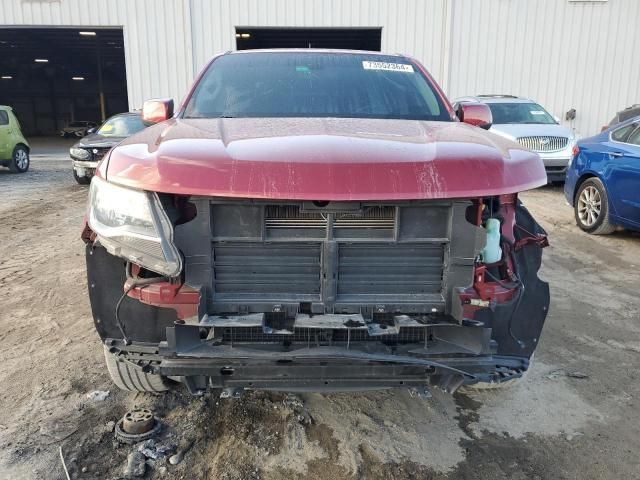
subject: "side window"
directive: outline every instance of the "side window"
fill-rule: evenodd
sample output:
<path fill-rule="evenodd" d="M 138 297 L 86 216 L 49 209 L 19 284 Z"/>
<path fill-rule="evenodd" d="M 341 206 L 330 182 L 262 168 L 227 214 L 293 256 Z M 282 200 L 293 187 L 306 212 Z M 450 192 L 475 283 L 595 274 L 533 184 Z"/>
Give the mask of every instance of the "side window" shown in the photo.
<path fill-rule="evenodd" d="M 8 113 L 6 111 L 2 110 L 0 110 L 0 126 L 7 125 L 8 125 L 9 121 Z"/>
<path fill-rule="evenodd" d="M 636 122 L 631 124 L 627 125 L 616 130 L 612 132 L 611 136 L 612 140 L 619 142 L 626 143 L 628 138 L 632 131 L 633 131 L 639 126 Z"/>
<path fill-rule="evenodd" d="M 640 146 L 640 126 L 639 126 L 629 135 L 627 139 L 627 143 Z"/>

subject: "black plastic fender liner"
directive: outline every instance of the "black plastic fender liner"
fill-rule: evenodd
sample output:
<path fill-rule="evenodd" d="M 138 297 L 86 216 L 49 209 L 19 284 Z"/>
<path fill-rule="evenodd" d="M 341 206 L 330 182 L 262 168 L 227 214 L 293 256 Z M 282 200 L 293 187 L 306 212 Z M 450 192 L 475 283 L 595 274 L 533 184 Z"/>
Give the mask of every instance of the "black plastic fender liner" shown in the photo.
<path fill-rule="evenodd" d="M 548 283 L 541 280 L 538 276 L 542 258 L 542 246 L 536 242 L 530 242 L 525 244 L 514 253 L 518 276 L 524 286 L 511 301 L 496 305 L 493 311 L 489 308 L 480 310 L 476 314 L 475 319 L 484 322 L 485 326 L 492 328 L 492 339 L 498 343 L 497 355 L 526 357 L 530 358 L 539 341 L 542 329 L 549 309 L 550 299 L 550 292 Z M 516 209 L 516 224 L 514 231 L 516 243 L 523 238 L 540 235 L 546 235 L 545 231 L 534 219 L 530 213 L 522 203 L 518 202 Z"/>
<path fill-rule="evenodd" d="M 126 280 L 125 261 L 108 253 L 103 247 L 89 244 L 86 247 L 86 257 L 87 275 L 89 295 L 95 327 L 102 340 L 109 338 L 123 338 L 115 320 L 115 306 L 123 294 L 123 287 Z M 156 307 L 142 303 L 137 300 L 126 297 L 120 307 L 119 316 L 123 324 L 128 337 L 133 341 L 154 343 L 158 343 L 165 340 L 166 328 L 173 326 L 177 319 L 175 310 L 167 308 Z"/>

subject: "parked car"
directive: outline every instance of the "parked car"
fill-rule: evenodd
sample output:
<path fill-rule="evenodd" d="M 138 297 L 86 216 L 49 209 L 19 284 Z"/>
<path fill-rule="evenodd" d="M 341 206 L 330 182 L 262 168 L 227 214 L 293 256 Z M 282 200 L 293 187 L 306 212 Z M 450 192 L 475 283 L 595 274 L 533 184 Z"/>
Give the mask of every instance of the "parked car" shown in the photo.
<path fill-rule="evenodd" d="M 626 121 L 634 117 L 640 116 L 640 104 L 634 104 L 616 113 L 612 120 L 606 125 L 602 127 L 602 132 L 618 124 Z"/>
<path fill-rule="evenodd" d="M 142 120 L 140 113 L 134 112 L 128 112 L 109 117 L 97 130 L 89 128 L 88 135 L 75 144 L 70 149 L 70 154 L 73 166 L 73 175 L 78 184 L 89 184 L 93 176 L 98 163 L 111 148 L 119 143 L 125 138 L 144 129 L 145 125 Z"/>
<path fill-rule="evenodd" d="M 537 275 L 547 235 L 518 199 L 518 193 L 547 183 L 541 158 L 520 145 L 485 131 L 491 124 L 491 112 L 484 103 L 460 103 L 456 112 L 420 62 L 405 56 L 366 51 L 286 50 L 228 52 L 211 60 L 175 115 L 171 99 L 145 102 L 143 120 L 158 123 L 126 139 L 107 154 L 91 183 L 84 237 L 90 301 L 96 328 L 104 344 L 108 370 L 117 387 L 133 391 L 164 391 L 178 378 L 194 393 L 221 387 L 234 397 L 245 389 L 302 390 L 355 390 L 434 385 L 451 392 L 463 384 L 501 384 L 522 376 L 538 343 L 549 304 L 549 287 Z"/>
<path fill-rule="evenodd" d="M 30 148 L 29 144 L 22 133 L 20 124 L 11 107 L 0 105 L 0 166 L 7 167 L 14 173 L 24 173 L 29 169 L 30 161 Z"/>
<path fill-rule="evenodd" d="M 640 116 L 616 125 L 597 135 L 579 141 L 568 171 L 567 180 L 565 184 L 565 196 L 574 209 L 576 222 L 581 229 L 592 234 L 610 234 L 619 227 L 640 231 Z"/>
<path fill-rule="evenodd" d="M 74 121 L 69 123 L 66 127 L 61 130 L 60 135 L 65 138 L 72 137 L 83 137 L 87 135 L 89 129 L 96 128 L 97 126 L 96 122 L 84 121 Z"/>
<path fill-rule="evenodd" d="M 509 95 L 479 95 L 472 97 L 464 97 L 456 101 L 478 102 L 488 105 L 491 110 L 493 118 L 493 124 L 490 131 L 514 141 L 539 154 L 544 163 L 549 182 L 561 182 L 565 180 L 567 166 L 574 146 L 578 138 L 572 129 L 559 124 L 558 119 L 549 114 L 542 106 L 530 99 Z"/>

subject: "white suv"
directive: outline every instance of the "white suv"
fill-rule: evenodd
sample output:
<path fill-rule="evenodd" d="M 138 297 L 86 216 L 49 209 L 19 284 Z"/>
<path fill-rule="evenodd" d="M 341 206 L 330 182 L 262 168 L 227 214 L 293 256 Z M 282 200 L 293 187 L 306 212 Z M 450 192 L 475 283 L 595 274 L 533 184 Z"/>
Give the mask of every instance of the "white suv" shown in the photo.
<path fill-rule="evenodd" d="M 517 142 L 540 155 L 544 163 L 549 182 L 564 182 L 568 163 L 572 156 L 573 149 L 578 139 L 574 131 L 567 127 L 560 125 L 558 119 L 549 114 L 543 107 L 529 99 L 508 95 L 480 95 L 476 96 L 459 98 L 455 102 L 477 102 L 487 104 L 492 112 L 493 122 L 490 131 Z"/>

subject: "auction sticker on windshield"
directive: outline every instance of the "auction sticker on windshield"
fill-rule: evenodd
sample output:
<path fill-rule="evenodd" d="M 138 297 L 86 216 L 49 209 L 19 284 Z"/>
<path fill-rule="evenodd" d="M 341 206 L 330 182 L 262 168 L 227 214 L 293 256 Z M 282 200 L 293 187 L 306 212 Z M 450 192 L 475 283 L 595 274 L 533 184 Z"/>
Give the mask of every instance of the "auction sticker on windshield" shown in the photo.
<path fill-rule="evenodd" d="M 366 61 L 362 61 L 363 68 L 367 70 L 377 70 L 394 71 L 414 73 L 413 66 L 408 64 L 392 63 L 384 62 Z"/>

